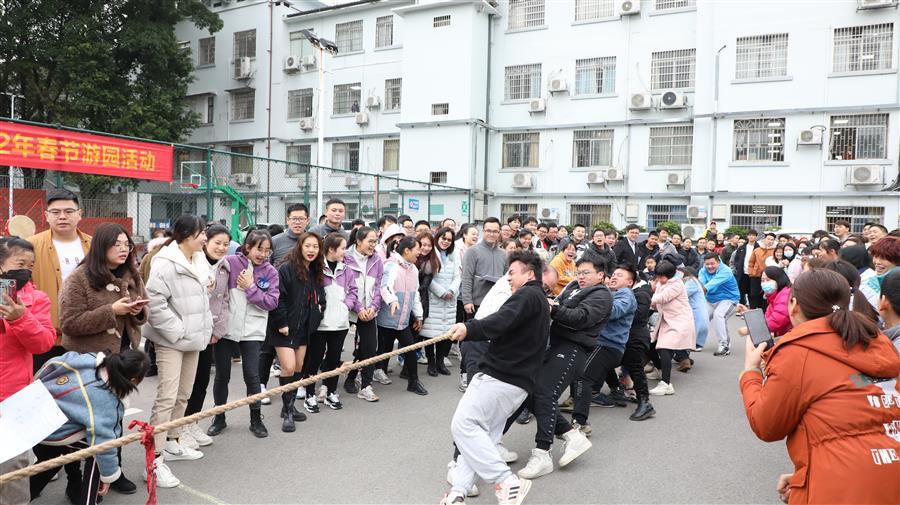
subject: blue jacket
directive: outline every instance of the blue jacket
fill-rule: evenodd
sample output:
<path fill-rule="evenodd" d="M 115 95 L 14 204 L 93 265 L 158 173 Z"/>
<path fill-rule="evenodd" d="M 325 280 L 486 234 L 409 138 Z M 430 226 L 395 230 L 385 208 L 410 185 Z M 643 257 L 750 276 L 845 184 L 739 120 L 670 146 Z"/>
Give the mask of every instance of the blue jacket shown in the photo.
<path fill-rule="evenodd" d="M 727 300 L 737 303 L 740 299 L 740 295 L 737 282 L 730 268 L 721 263 L 715 275 L 709 273 L 704 267 L 700 269 L 698 279 L 703 283 L 707 290 L 706 297 L 707 301 L 712 304 Z"/>
<path fill-rule="evenodd" d="M 615 349 L 620 352 L 624 352 L 629 336 L 637 305 L 632 289 L 619 289 L 612 292 L 613 296 L 612 310 L 598 338 L 598 345 Z"/>

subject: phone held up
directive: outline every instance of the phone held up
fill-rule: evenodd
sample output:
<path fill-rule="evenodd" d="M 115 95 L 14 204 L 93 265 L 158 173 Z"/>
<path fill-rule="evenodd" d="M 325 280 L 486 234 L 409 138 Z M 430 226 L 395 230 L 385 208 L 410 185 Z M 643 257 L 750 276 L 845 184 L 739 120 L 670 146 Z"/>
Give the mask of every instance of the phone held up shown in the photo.
<path fill-rule="evenodd" d="M 5 305 L 7 304 L 6 299 L 2 295 L 6 295 L 12 300 L 16 300 L 17 287 L 16 286 L 16 281 L 11 279 L 0 279 L 0 304 Z"/>
<path fill-rule="evenodd" d="M 765 315 L 762 309 L 752 309 L 743 313 L 743 318 L 747 326 L 749 334 L 754 346 L 756 347 L 763 343 L 766 343 L 766 350 L 771 349 L 775 343 L 765 321 Z"/>

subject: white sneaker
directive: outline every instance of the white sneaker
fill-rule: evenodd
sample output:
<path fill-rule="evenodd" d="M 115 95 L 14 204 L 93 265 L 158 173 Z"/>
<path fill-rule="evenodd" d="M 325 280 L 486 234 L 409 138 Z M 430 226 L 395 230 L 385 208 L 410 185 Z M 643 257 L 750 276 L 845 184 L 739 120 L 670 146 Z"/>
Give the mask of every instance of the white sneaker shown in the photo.
<path fill-rule="evenodd" d="M 564 452 L 559 461 L 560 467 L 564 467 L 573 461 L 592 447 L 592 443 L 588 439 L 582 432 L 577 429 L 573 429 L 563 435 L 565 442 L 565 447 Z"/>
<path fill-rule="evenodd" d="M 371 402 L 375 402 L 379 401 L 379 397 L 375 394 L 373 389 L 371 385 L 362 389 L 358 392 L 357 397 L 366 401 Z"/>
<path fill-rule="evenodd" d="M 185 429 L 192 439 L 197 442 L 199 447 L 205 447 L 213 444 L 213 439 L 206 434 L 199 426 L 198 423 L 193 423 L 188 425 Z M 184 434 L 184 430 L 182 433 Z M 195 449 L 195 447 L 191 447 Z"/>
<path fill-rule="evenodd" d="M 273 377 L 280 377 L 281 373 L 281 369 L 279 365 L 276 363 L 271 366 L 270 371 L 270 376 Z"/>
<path fill-rule="evenodd" d="M 374 371 L 373 375 L 373 379 L 383 385 L 388 385 L 392 383 L 392 381 L 383 370 L 379 368 Z"/>
<path fill-rule="evenodd" d="M 173 488 L 180 485 L 180 480 L 176 477 L 174 475 L 170 469 L 164 462 L 164 457 L 161 456 L 155 459 L 155 468 L 156 486 L 159 488 Z M 148 479 L 148 475 L 146 469 L 143 472 L 143 477 L 146 482 Z"/>
<path fill-rule="evenodd" d="M 461 393 L 465 393 L 467 389 L 467 375 L 465 374 L 460 374 L 458 389 Z"/>
<path fill-rule="evenodd" d="M 524 468 L 520 469 L 517 473 L 518 476 L 529 479 L 534 479 L 553 472 L 554 466 L 549 451 L 533 448 L 532 454 Z"/>
<path fill-rule="evenodd" d="M 445 367 L 452 367 L 453 365 L 452 361 L 449 358 L 445 357 L 443 358 Z"/>
<path fill-rule="evenodd" d="M 295 398 L 300 400 L 304 400 L 306 397 L 306 388 L 304 387 L 299 387 L 296 391 Z"/>
<path fill-rule="evenodd" d="M 656 369 L 652 362 L 648 363 L 644 366 L 644 371 L 645 373 L 649 373 Z"/>
<path fill-rule="evenodd" d="M 265 397 L 267 398 L 262 399 L 260 403 L 263 405 L 270 405 L 272 402 L 270 397 Z M 261 393 L 263 393 L 267 392 L 266 386 L 262 384 L 261 385 Z"/>
<path fill-rule="evenodd" d="M 531 486 L 531 480 L 520 478 L 514 475 L 501 483 L 497 483 L 495 487 L 495 495 L 498 501 L 498 505 L 520 505 L 529 491 Z"/>
<path fill-rule="evenodd" d="M 178 440 L 167 440 L 165 444 L 165 448 L 163 452 L 164 461 L 195 460 L 199 459 L 203 457 L 203 453 L 199 451 L 183 445 Z"/>
<path fill-rule="evenodd" d="M 496 446 L 500 456 L 502 460 L 506 463 L 514 463 L 518 459 L 518 455 L 516 452 L 508 450 L 502 443 L 496 444 Z"/>
<path fill-rule="evenodd" d="M 338 410 L 342 409 L 342 404 L 337 393 L 326 394 L 324 401 L 325 405 L 334 410 Z M 326 390 L 327 393 L 327 387 Z"/>
<path fill-rule="evenodd" d="M 439 503 L 439 505 L 465 505 L 465 497 L 457 494 L 446 493 L 442 499 Z"/>
<path fill-rule="evenodd" d="M 429 363 L 428 362 L 427 358 L 423 355 L 421 357 L 417 358 L 417 364 L 423 365 L 427 365 Z"/>
<path fill-rule="evenodd" d="M 452 460 L 448 463 L 447 483 L 453 486 L 453 473 L 456 467 L 456 461 Z M 468 490 L 467 495 L 469 497 L 477 497 L 480 493 L 477 485 L 473 484 L 471 488 Z"/>
<path fill-rule="evenodd" d="M 671 384 L 669 384 L 664 381 L 660 381 L 653 389 L 649 390 L 649 394 L 656 396 L 672 395 L 675 393 L 674 388 Z"/>
<path fill-rule="evenodd" d="M 458 342 L 454 342 L 451 347 L 449 354 L 458 358 L 461 358 L 461 354 Z"/>
<path fill-rule="evenodd" d="M 658 369 L 654 368 L 651 372 L 647 373 L 646 376 L 648 380 L 660 380 L 661 378 L 661 371 Z"/>
<path fill-rule="evenodd" d="M 183 446 L 195 450 L 200 448 L 199 444 L 185 426 L 179 436 L 179 443 Z"/>

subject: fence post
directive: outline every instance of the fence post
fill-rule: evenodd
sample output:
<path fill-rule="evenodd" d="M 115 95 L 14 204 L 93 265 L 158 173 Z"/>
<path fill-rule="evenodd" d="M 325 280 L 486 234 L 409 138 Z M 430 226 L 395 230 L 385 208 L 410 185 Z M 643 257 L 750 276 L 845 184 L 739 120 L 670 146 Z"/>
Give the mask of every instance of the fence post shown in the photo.
<path fill-rule="evenodd" d="M 428 209 L 427 214 L 427 219 L 430 225 L 431 219 L 431 195 L 432 187 L 430 183 L 428 183 L 427 186 L 427 205 Z"/>
<path fill-rule="evenodd" d="M 206 178 L 206 192 L 207 220 L 211 222 L 214 220 L 213 211 L 213 183 L 211 163 L 212 153 L 211 149 L 207 147 L 206 154 L 205 174 Z"/>
<path fill-rule="evenodd" d="M 308 209 L 310 208 L 309 195 L 309 190 L 311 174 L 311 165 L 307 165 L 305 177 L 304 192 L 304 203 Z M 310 218 L 313 216 L 310 214 Z"/>

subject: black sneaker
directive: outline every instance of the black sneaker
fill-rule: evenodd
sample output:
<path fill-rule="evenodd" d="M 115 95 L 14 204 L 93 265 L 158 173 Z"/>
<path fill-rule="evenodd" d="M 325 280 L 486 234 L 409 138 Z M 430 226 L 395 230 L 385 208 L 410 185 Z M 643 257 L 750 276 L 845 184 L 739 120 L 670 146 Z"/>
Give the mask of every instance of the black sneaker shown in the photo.
<path fill-rule="evenodd" d="M 312 395 L 307 397 L 304 401 L 304 407 L 308 413 L 318 413 L 319 409 L 316 396 Z"/>
<path fill-rule="evenodd" d="M 524 409 L 516 419 L 515 422 L 521 425 L 524 425 L 530 423 L 532 416 L 530 412 L 526 409 Z"/>
<path fill-rule="evenodd" d="M 337 394 L 335 393 L 331 393 L 326 396 L 324 401 L 325 405 L 334 410 L 338 410 L 342 409 L 342 405 Z"/>
<path fill-rule="evenodd" d="M 115 491 L 121 494 L 129 495 L 137 493 L 137 488 L 135 484 L 131 481 L 122 473 L 119 478 L 115 481 L 110 484 L 110 488 Z"/>
<path fill-rule="evenodd" d="M 633 401 L 625 393 L 624 389 L 620 388 L 613 391 L 609 394 L 609 398 L 619 407 L 626 407 L 628 402 Z"/>
<path fill-rule="evenodd" d="M 610 396 L 603 393 L 599 393 L 591 398 L 591 402 L 593 405 L 605 408 L 616 408 L 617 404 Z"/>
<path fill-rule="evenodd" d="M 354 379 L 352 379 L 348 376 L 344 383 L 344 390 L 349 394 L 356 394 L 360 391 L 356 384 Z"/>

